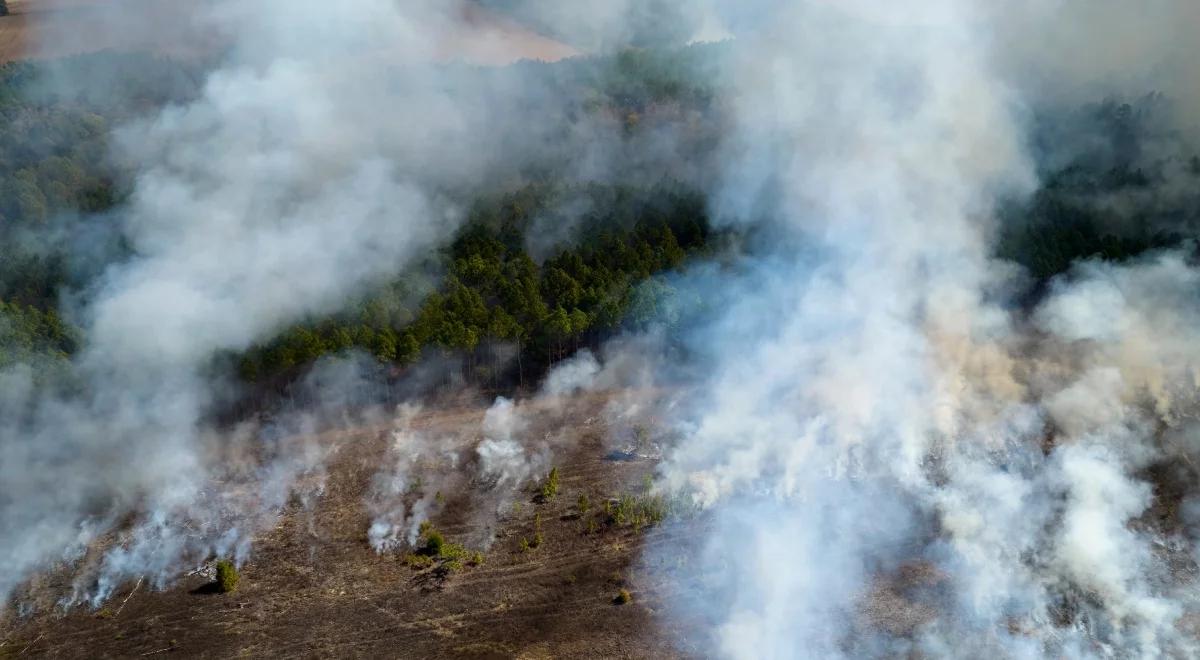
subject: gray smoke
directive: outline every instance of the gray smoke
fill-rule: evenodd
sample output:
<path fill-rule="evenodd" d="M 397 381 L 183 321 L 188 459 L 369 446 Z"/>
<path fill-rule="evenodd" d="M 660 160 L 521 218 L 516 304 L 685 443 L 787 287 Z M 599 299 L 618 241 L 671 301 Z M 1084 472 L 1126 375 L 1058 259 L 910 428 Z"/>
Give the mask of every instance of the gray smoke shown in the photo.
<path fill-rule="evenodd" d="M 725 657 L 963 657 L 1188 657 L 1199 649 L 1185 629 L 1194 612 L 1194 530 L 1152 523 L 1157 468 L 1191 464 L 1196 397 L 1194 267 L 1182 253 L 1162 253 L 1125 266 L 1086 262 L 1055 282 L 1048 296 L 1030 316 L 1015 303 L 1025 281 L 1018 268 L 992 258 L 997 200 L 1030 192 L 1037 170 L 1027 150 L 1025 116 L 1030 103 L 1060 103 L 1067 94 L 1122 91 L 1145 70 L 1189 95 L 1188 79 L 1159 61 L 1186 64 L 1182 45 L 1153 43 L 1132 27 L 1187 20 L 1189 5 L 1165 2 L 1145 12 L 1120 3 L 1025 3 L 1000 9 L 973 2 L 936 2 L 902 7 L 864 1 L 810 2 L 729 8 L 738 25 L 733 108 L 739 130 L 727 144 L 725 185 L 712 204 L 726 223 L 752 223 L 762 240 L 722 284 L 735 302 L 694 334 L 713 369 L 694 405 L 679 414 L 680 439 L 661 468 L 660 488 L 687 493 L 710 510 L 714 525 L 695 567 L 702 594 L 674 607 L 681 620 L 713 622 L 712 641 Z M 1095 29 L 1087 35 L 1136 40 L 1117 64 L 1066 50 L 1083 42 L 1071 31 Z M 712 288 L 707 271 L 696 286 Z"/>
<path fill-rule="evenodd" d="M 400 405 L 393 423 L 385 466 L 377 472 L 365 505 L 373 518 L 368 534 L 372 547 L 379 553 L 410 547 L 417 541 L 420 525 L 438 512 L 445 497 L 467 497 L 476 528 L 485 530 L 470 540 L 478 545 L 490 545 L 493 529 L 524 489 L 541 480 L 552 466 L 556 450 L 566 441 L 561 433 L 547 432 L 543 427 L 546 419 L 557 421 L 569 410 L 571 393 L 593 389 L 599 381 L 600 366 L 587 350 L 559 364 L 547 374 L 544 384 L 534 396 L 519 401 L 499 395 L 479 420 L 474 418 L 453 429 L 431 429 L 421 407 L 410 403 Z M 541 419 L 544 424 L 535 428 L 534 421 Z"/>
<path fill-rule="evenodd" d="M 271 521 L 294 492 L 319 494 L 322 452 L 303 438 L 309 427 L 221 429 L 210 414 L 235 386 L 224 376 L 218 356 L 246 349 L 293 323 L 338 310 L 356 295 L 400 272 L 449 238 L 464 216 L 462 191 L 518 180 L 520 168 L 547 161 L 568 171 L 600 173 L 606 160 L 591 153 L 621 134 L 618 123 L 590 115 L 571 120 L 556 90 L 535 64 L 492 73 L 469 64 L 511 61 L 528 54 L 532 35 L 507 22 L 480 22 L 459 3 L 377 0 L 342 2 L 225 0 L 177 9 L 169 31 L 201 35 L 215 61 L 196 95 L 119 129 L 113 157 L 136 171 L 132 197 L 115 215 L 132 256 L 103 270 L 85 289 L 67 297 L 87 340 L 72 364 L 72 382 L 56 388 L 38 387 L 32 370 L 20 364 L 0 372 L 0 406 L 7 422 L 0 431 L 0 554 L 8 560 L 0 584 L 0 602 L 6 602 L 33 573 L 64 563 L 84 567 L 73 600 L 102 600 L 120 581 L 143 576 L 165 585 L 185 566 L 215 554 L 244 558 L 255 532 Z M 103 20 L 88 29 L 127 31 L 125 44 L 146 43 L 136 32 L 158 30 L 159 22 Z M 553 133 L 566 122 L 570 140 Z"/>
<path fill-rule="evenodd" d="M 1039 170 L 1027 138 L 1031 108 L 1163 90 L 1177 99 L 1163 126 L 1190 137 L 1196 101 L 1192 4 L 1168 1 L 1139 6 L 1119 2 L 935 0 L 915 7 L 863 0 L 679 2 L 568 8 L 517 2 L 578 48 L 615 43 L 673 43 L 710 35 L 734 35 L 724 110 L 732 119 L 710 205 L 719 222 L 748 231 L 748 246 L 731 268 L 700 268 L 670 284 L 723 304 L 684 340 L 705 361 L 691 397 L 670 410 L 679 438 L 661 466 L 658 488 L 690 495 L 711 517 L 690 582 L 706 593 L 668 605 L 668 616 L 705 621 L 716 653 L 726 657 L 1134 657 L 1193 657 L 1200 500 L 1193 492 L 1200 354 L 1197 268 L 1183 251 L 1157 253 L 1120 265 L 1087 260 L 1055 280 L 1032 311 L 1020 306 L 1027 279 L 1017 266 L 994 259 L 997 202 L 1032 192 Z M 122 227 L 137 256 L 108 270 L 80 299 L 88 345 L 75 363 L 84 391 L 46 396 L 23 365 L 0 372 L 0 447 L 0 553 L 11 559 L 0 586 L 4 598 L 33 572 L 63 560 L 97 565 L 75 598 L 103 598 L 119 580 L 146 574 L 164 583 L 185 563 L 217 553 L 243 557 L 254 534 L 294 492 L 320 494 L 323 450 L 299 439 L 306 432 L 217 431 L 205 419 L 214 399 L 213 354 L 244 349 L 291 322 L 328 311 L 444 241 L 462 217 L 451 190 L 492 182 L 508 167 L 547 158 L 588 179 L 625 154 L 615 119 L 575 126 L 564 144 L 522 111 L 548 89 L 514 72 L 483 80 L 468 68 L 428 68 L 462 24 L 456 8 L 429 1 L 354 0 L 348 3 L 226 1 L 199 12 L 232 51 L 195 100 L 123 129 L 120 153 L 141 172 Z M 544 400 L 495 403 L 466 453 L 478 477 L 515 485 L 544 469 L 557 440 L 529 433 L 521 407 L 554 407 L 566 392 L 646 381 L 647 362 L 614 349 L 599 365 L 582 356 L 550 376 Z M 443 439 L 416 427 L 417 412 L 404 409 L 373 495 L 371 541 L 380 550 L 403 546 L 437 503 L 438 484 L 423 469 L 453 474 L 463 463 L 440 451 Z M 650 142 L 652 166 L 680 153 L 670 132 Z M 623 360 L 637 380 L 605 378 Z M 265 444 L 266 461 L 233 460 Z"/>

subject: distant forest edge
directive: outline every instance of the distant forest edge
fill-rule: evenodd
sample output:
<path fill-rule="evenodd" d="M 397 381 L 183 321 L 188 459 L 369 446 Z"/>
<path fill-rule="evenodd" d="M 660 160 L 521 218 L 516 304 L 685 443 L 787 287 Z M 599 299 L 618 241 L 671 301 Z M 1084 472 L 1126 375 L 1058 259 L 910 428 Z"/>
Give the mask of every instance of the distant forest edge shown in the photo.
<path fill-rule="evenodd" d="M 561 180 L 546 167 L 501 190 L 472 191 L 463 202 L 469 213 L 452 244 L 328 317 L 307 319 L 240 355 L 227 356 L 246 383 L 285 383 L 319 357 L 357 347 L 400 370 L 431 351 L 461 357 L 463 375 L 475 384 L 505 386 L 527 382 L 577 347 L 597 344 L 621 331 L 657 323 L 676 292 L 663 274 L 739 246 L 738 237 L 709 223 L 704 192 L 668 176 L 641 184 Z M 64 362 L 88 340 L 61 312 L 90 295 L 85 285 L 106 268 L 134 256 L 111 212 L 129 195 L 134 168 L 114 157 L 109 144 L 114 126 L 196 94 L 203 80 L 202 65 L 137 54 L 104 53 L 41 63 L 18 62 L 0 66 L 0 367 L 40 359 Z M 1031 143 L 1041 165 L 1041 187 L 1031 198 L 1002 204 L 997 256 L 1019 263 L 1041 284 L 1085 257 L 1126 260 L 1152 249 L 1189 243 L 1197 234 L 1200 161 L 1176 136 L 1156 133 L 1156 115 L 1169 110 L 1161 97 L 1153 95 L 1132 102 L 1110 101 L 1038 118 Z M 638 141 L 640 117 L 665 104 L 688 108 L 712 124 L 721 92 L 712 85 L 727 49 L 720 44 L 664 49 L 630 49 L 610 56 L 576 58 L 552 64 L 522 62 L 511 66 L 534 68 L 582 110 L 620 117 L 627 129 L 624 140 Z M 74 80 L 69 96 L 53 81 Z"/>
<path fill-rule="evenodd" d="M 484 384 L 501 384 L 502 377 L 520 382 L 583 345 L 593 345 L 628 326 L 646 327 L 660 317 L 660 307 L 671 294 L 666 284 L 652 282 L 653 275 L 682 266 L 688 258 L 707 251 L 714 243 L 701 196 L 689 190 L 661 185 L 638 189 L 593 184 L 579 187 L 531 185 L 496 199 L 481 200 L 451 246 L 439 257 L 445 273 L 436 287 L 421 295 L 426 278 L 423 273 L 401 278 L 338 315 L 298 325 L 240 358 L 240 374 L 251 381 L 274 376 L 327 354 L 354 347 L 368 351 L 384 363 L 411 364 L 428 348 L 464 355 L 466 378 Z M 586 197 L 591 208 L 576 240 L 539 264 L 525 248 L 532 221 L 553 210 L 564 197 Z M 498 343 L 513 347 L 515 361 L 501 374 L 495 357 Z"/>

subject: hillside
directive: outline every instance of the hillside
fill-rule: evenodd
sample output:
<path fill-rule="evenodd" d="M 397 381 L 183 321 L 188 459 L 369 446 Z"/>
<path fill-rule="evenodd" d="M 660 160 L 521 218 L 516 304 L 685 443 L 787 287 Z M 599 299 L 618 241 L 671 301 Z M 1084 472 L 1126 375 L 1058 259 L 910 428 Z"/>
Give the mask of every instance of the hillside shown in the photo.
<path fill-rule="evenodd" d="M 30 58 L 46 59 L 108 50 L 135 51 L 182 57 L 211 53 L 228 40 L 218 34 L 195 27 L 175 5 L 155 0 L 9 0 L 9 16 L 0 17 L 0 63 Z M 458 11 L 462 17 L 455 30 L 439 39 L 438 57 L 448 60 L 461 60 L 491 65 L 508 63 L 522 59 L 554 61 L 578 54 L 574 48 L 538 33 L 512 19 L 486 9 L 466 0 Z"/>
<path fill-rule="evenodd" d="M 50 58 L 108 50 L 136 50 L 175 55 L 189 55 L 206 47 L 201 38 L 183 25 L 177 11 L 172 11 L 170 4 L 149 0 L 9 0 L 10 15 L 0 18 L 0 62 L 31 58 Z"/>
<path fill-rule="evenodd" d="M 602 411 L 619 393 L 599 392 L 541 404 L 528 436 L 566 430 L 568 447 L 556 462 L 562 476 L 559 493 L 544 504 L 526 487 L 498 518 L 494 541 L 473 501 L 485 487 L 478 484 L 444 493 L 445 505 L 431 520 L 449 540 L 484 549 L 484 563 L 439 577 L 435 568 L 413 569 L 404 562 L 405 552 L 374 553 L 365 534 L 371 521 L 363 505 L 377 467 L 385 462 L 389 427 L 360 427 L 327 433 L 318 438 L 322 446 L 336 449 L 323 496 L 308 509 L 293 501 L 274 528 L 256 540 L 252 560 L 242 568 L 238 590 L 228 594 L 206 593 L 211 577 L 193 573 L 160 593 L 138 583 L 124 584 L 102 609 L 77 608 L 62 615 L 50 609 L 25 622 L 6 619 L 0 627 L 0 657 L 130 658 L 169 650 L 171 657 L 473 657 L 574 658 L 607 657 L 664 658 L 680 654 L 670 630 L 653 624 L 664 599 L 678 597 L 666 581 L 653 579 L 637 564 L 644 550 L 657 546 L 686 557 L 691 536 L 686 526 L 658 526 L 635 530 L 627 525 L 601 525 L 589 532 L 586 520 L 601 520 L 604 498 L 639 492 L 654 462 L 613 455 Z M 454 439 L 460 449 L 473 447 L 486 406 L 467 400 L 428 409 L 413 420 L 413 428 Z M 41 583 L 41 600 L 49 604 L 69 586 L 66 573 Z M 532 538 L 538 517 L 544 540 L 539 547 L 521 551 L 520 538 Z M 633 593 L 633 603 L 619 606 L 612 601 L 622 587 Z M 578 512 L 578 496 L 585 493 L 594 504 L 585 515 Z M 653 392 L 628 393 L 653 402 Z"/>
<path fill-rule="evenodd" d="M 708 2 L 704 0 L 218 0 L 14 0 L 0 30 L 10 61 L 0 63 L 0 657 L 357 657 L 865 659 L 1200 658 L 1200 95 L 1196 95 L 1195 3 L 989 2 Z"/>

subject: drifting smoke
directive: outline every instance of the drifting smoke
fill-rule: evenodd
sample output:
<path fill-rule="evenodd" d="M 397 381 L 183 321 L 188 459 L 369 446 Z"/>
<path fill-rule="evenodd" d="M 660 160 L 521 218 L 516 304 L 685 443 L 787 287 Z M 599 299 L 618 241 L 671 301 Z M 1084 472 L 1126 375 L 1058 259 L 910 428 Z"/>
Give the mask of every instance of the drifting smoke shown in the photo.
<path fill-rule="evenodd" d="M 112 264 L 67 299 L 87 341 L 72 363 L 73 387 L 40 388 L 31 368 L 19 365 L 0 373 L 0 406 L 7 422 L 0 431 L 0 554 L 8 560 L 0 584 L 0 603 L 36 572 L 60 561 L 90 564 L 73 599 L 103 599 L 120 581 L 145 575 L 160 586 L 175 577 L 181 567 L 218 553 L 244 558 L 251 539 L 287 503 L 292 491 L 320 492 L 305 482 L 319 473 L 322 455 L 287 433 L 246 427 L 230 434 L 215 426 L 212 415 L 232 389 L 217 356 L 245 350 L 293 323 L 336 311 L 356 295 L 400 272 L 449 238 L 463 217 L 456 193 L 512 180 L 533 163 L 599 176 L 620 125 L 593 117 L 574 120 L 535 64 L 492 73 L 462 64 L 436 64 L 459 56 L 444 51 L 447 43 L 500 44 L 515 38 L 511 32 L 473 23 L 456 2 L 362 0 L 340 3 L 227 0 L 179 10 L 171 29 L 214 35 L 217 61 L 194 98 L 123 126 L 115 137 L 114 158 L 136 169 L 131 199 L 118 213 L 122 240 L 133 256 Z M 109 27 L 137 31 L 137 20 Z M 487 48 L 484 61 L 496 60 L 497 48 Z"/>
<path fill-rule="evenodd" d="M 374 485 L 365 503 L 372 519 L 368 534 L 371 546 L 378 552 L 390 552 L 413 546 L 417 541 L 421 524 L 439 512 L 448 497 L 470 493 L 472 514 L 482 532 L 477 532 L 471 542 L 484 547 L 490 544 L 496 517 L 510 505 L 517 493 L 535 480 L 549 460 L 549 446 L 544 442 L 534 442 L 522 410 L 510 399 L 499 396 L 480 422 L 481 437 L 473 434 L 466 437 L 450 432 L 440 433 L 420 426 L 421 408 L 410 404 L 402 405 L 391 432 L 386 465 L 374 476 Z"/>
<path fill-rule="evenodd" d="M 480 465 L 480 476 L 497 488 L 518 489 L 535 475 L 535 469 L 546 462 L 535 455 L 527 455 L 524 436 L 528 431 L 526 420 L 517 412 L 515 404 L 507 398 L 499 397 L 485 414 L 482 429 L 485 437 L 476 449 Z"/>
<path fill-rule="evenodd" d="M 566 458 L 579 449 L 574 446 L 578 429 L 564 421 L 579 418 L 587 405 L 586 394 L 604 392 L 607 402 L 598 415 L 586 416 L 584 426 L 622 441 L 650 414 L 651 398 L 645 389 L 653 382 L 650 372 L 653 352 L 660 346 L 642 339 L 612 342 L 599 359 L 586 349 L 550 369 L 538 393 L 522 400 L 497 397 L 481 419 L 471 419 L 465 426 L 477 425 L 478 433 L 462 434 L 461 427 L 437 428 L 437 410 L 425 410 L 413 404 L 402 404 L 397 411 L 383 468 L 376 475 L 365 505 L 372 518 L 368 534 L 372 547 L 379 553 L 409 548 L 417 541 L 421 524 L 438 513 L 449 498 L 467 495 L 473 546 L 489 547 L 498 521 L 510 514 L 513 504 L 544 478 L 557 460 Z M 629 455 L 645 447 L 615 447 Z"/>
<path fill-rule="evenodd" d="M 668 409 L 678 437 L 660 468 L 659 488 L 688 494 L 712 516 L 694 573 L 706 597 L 673 603 L 668 616 L 705 621 L 718 653 L 728 657 L 963 657 L 1189 657 L 1200 652 L 1187 624 L 1197 616 L 1194 571 L 1200 556 L 1200 497 L 1194 493 L 1200 354 L 1200 273 L 1184 251 L 1158 252 L 1120 265 L 1086 260 L 1053 281 L 1031 304 L 1022 270 L 994 257 L 999 202 L 1031 193 L 1041 171 L 1028 137 L 1034 111 L 1103 96 L 1141 96 L 1144 84 L 1178 94 L 1160 135 L 1191 140 L 1197 85 L 1186 33 L 1197 11 L 1181 1 L 1134 8 L 1114 0 L 1005 3 L 939 0 L 914 7 L 867 1 L 758 2 L 665 2 L 608 4 L 565 26 L 562 4 L 515 3 L 578 46 L 734 34 L 724 110 L 732 118 L 710 207 L 720 222 L 745 232 L 747 249 L 728 267 L 699 267 L 670 283 L 687 296 L 722 303 L 683 339 L 706 374 L 683 370 L 699 392 Z M 588 179 L 628 155 L 617 122 L 573 127 L 566 141 L 525 112 L 545 89 L 514 72 L 485 80 L 469 71 L 414 65 L 436 59 L 457 14 L 437 3 L 354 0 L 329 13 L 322 2 L 222 2 L 204 16 L 232 51 L 195 99 L 121 131 L 121 154 L 142 167 L 122 227 L 137 256 L 110 268 L 79 298 L 88 343 L 75 363 L 85 393 L 44 396 L 26 366 L 0 372 L 0 410 L 11 422 L 0 430 L 0 553 L 10 559 L 0 598 L 41 567 L 88 557 L 99 565 L 75 598 L 102 598 L 121 580 L 144 573 L 166 581 L 181 564 L 217 553 L 244 556 L 253 535 L 295 493 L 320 494 L 324 450 L 285 433 L 210 429 L 214 354 L 247 348 L 290 322 L 331 310 L 447 239 L 462 215 L 449 192 L 493 182 L 509 168 L 551 162 Z M 491 488 L 497 507 L 550 464 L 561 440 L 529 422 L 571 392 L 653 382 L 646 337 L 565 362 L 530 401 L 496 400 L 474 438 L 449 438 L 419 425 L 419 409 L 403 407 L 369 501 L 371 544 L 380 552 L 409 544 L 444 492 Z M 683 153 L 670 133 L 649 140 L 636 173 Z M 644 413 L 631 398 L 609 416 L 630 423 Z M 653 32 L 661 16 L 682 16 L 679 36 Z M 1099 58 L 1078 52 L 1099 38 L 1115 46 Z"/>
<path fill-rule="evenodd" d="M 586 350 L 552 368 L 538 394 L 518 402 L 503 396 L 497 397 L 478 423 L 479 433 L 463 437 L 422 427 L 420 406 L 401 404 L 392 430 L 386 466 L 375 475 L 374 486 L 366 501 L 372 520 L 369 536 L 372 547 L 378 552 L 399 550 L 416 542 L 421 524 L 437 512 L 447 494 L 470 493 L 472 513 L 476 526 L 484 531 L 471 541 L 484 547 L 490 544 L 497 518 L 508 510 L 520 492 L 543 477 L 550 468 L 554 454 L 566 441 L 561 429 L 534 427 L 534 419 L 560 420 L 569 411 L 570 401 L 563 395 L 593 389 L 604 383 L 598 361 Z"/>
<path fill-rule="evenodd" d="M 242 499 L 219 458 L 250 439 L 237 435 L 207 439 L 203 418 L 214 397 L 204 368 L 216 351 L 244 349 L 261 337 L 306 314 L 331 310 L 346 296 L 427 249 L 453 228 L 455 215 L 392 163 L 394 155 L 422 150 L 419 134 L 393 129 L 386 140 L 377 114 L 385 69 L 371 64 L 372 48 L 401 41 L 410 59 L 430 47 L 414 17 L 382 3 L 363 1 L 351 11 L 329 18 L 261 3 L 221 3 L 222 26 L 234 33 L 237 51 L 227 66 L 210 74 L 198 99 L 122 130 L 118 141 L 126 159 L 145 164 L 122 222 L 137 256 L 109 268 L 85 295 L 88 302 L 78 313 L 89 339 L 75 366 L 88 386 L 82 394 L 29 400 L 33 387 L 6 387 L 2 395 L 16 422 L 5 426 L 0 550 L 13 567 L 0 581 L 0 598 L 51 557 L 80 556 L 129 513 L 142 512 L 147 520 L 105 554 L 95 598 L 103 598 L 113 582 L 144 573 L 164 581 L 180 563 L 243 546 L 254 530 L 228 523 L 284 504 L 294 473 L 281 465 L 261 468 L 284 482 L 270 487 L 270 497 Z M 408 107 L 409 119 L 442 133 L 456 131 L 457 113 L 412 75 L 397 82 L 423 101 Z M 291 17 L 285 31 L 277 25 L 281 15 Z"/>
<path fill-rule="evenodd" d="M 1128 264 L 1083 263 L 1057 280 L 1031 315 L 1017 305 L 1025 280 L 1017 268 L 992 258 L 996 203 L 1030 191 L 1037 171 L 1025 139 L 1027 108 L 1079 92 L 1141 94 L 1122 85 L 1147 69 L 1181 81 L 1135 48 L 1107 75 L 1070 66 L 1104 66 L 1080 55 L 1003 51 L 1008 39 L 1061 49 L 1056 32 L 1102 23 L 1119 44 L 1125 6 L 1030 2 L 1030 12 L 1004 17 L 976 2 L 937 2 L 891 9 L 886 3 L 758 3 L 740 15 L 733 91 L 738 132 L 728 141 L 724 187 L 712 205 L 730 223 L 753 222 L 761 240 L 722 285 L 736 302 L 693 335 L 701 354 L 712 358 L 712 374 L 698 402 L 678 414 L 681 439 L 661 467 L 661 488 L 685 492 L 710 509 L 715 527 L 695 567 L 706 595 L 680 602 L 674 614 L 711 625 L 719 654 L 730 657 L 961 657 L 970 653 L 994 657 L 1189 657 L 1200 650 L 1185 628 L 1194 611 L 1194 523 L 1152 524 L 1157 474 L 1168 472 L 1171 484 L 1190 481 L 1196 404 L 1195 267 L 1182 253 L 1162 253 Z M 1187 19 L 1195 11 L 1179 3 L 1165 3 L 1128 25 Z M 1045 60 L 1054 83 L 1024 75 Z M 695 286 L 711 288 L 711 273 L 703 272 Z"/>
<path fill-rule="evenodd" d="M 373 489 L 367 501 L 367 508 L 372 517 L 372 523 L 368 531 L 369 543 L 378 552 L 391 551 L 414 544 L 418 536 L 420 524 L 429 518 L 438 501 L 439 486 L 448 485 L 449 475 L 455 475 L 459 466 L 459 457 L 452 439 L 431 435 L 413 426 L 422 409 L 414 404 L 403 404 L 400 408 L 390 435 L 388 453 L 389 465 L 375 475 Z"/>

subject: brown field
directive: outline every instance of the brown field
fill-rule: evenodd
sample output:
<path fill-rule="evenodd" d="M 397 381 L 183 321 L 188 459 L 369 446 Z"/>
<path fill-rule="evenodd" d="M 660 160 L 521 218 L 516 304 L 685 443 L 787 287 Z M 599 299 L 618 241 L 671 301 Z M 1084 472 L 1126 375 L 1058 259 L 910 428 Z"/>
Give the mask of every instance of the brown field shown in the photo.
<path fill-rule="evenodd" d="M 48 58 L 107 50 L 143 50 L 162 54 L 185 55 L 207 47 L 199 36 L 183 24 L 181 14 L 172 2 L 160 0 L 9 0 L 10 15 L 0 18 L 0 63 L 25 58 Z"/>
<path fill-rule="evenodd" d="M 308 507 L 293 502 L 274 525 L 258 535 L 236 592 L 212 594 L 212 571 L 184 573 L 165 591 L 134 582 L 122 585 L 98 611 L 82 605 L 65 611 L 54 604 L 71 589 L 72 570 L 37 578 L 17 602 L 36 605 L 33 614 L 20 615 L 12 606 L 0 613 L 0 658 L 117 658 L 157 656 L 219 658 L 687 658 L 713 656 L 707 632 L 716 624 L 699 614 L 716 594 L 698 554 L 712 530 L 704 514 L 641 528 L 600 523 L 590 530 L 587 520 L 603 521 L 600 509 L 606 498 L 638 492 L 655 468 L 655 458 L 615 457 L 612 449 L 627 446 L 631 429 L 608 426 L 603 410 L 616 397 L 637 399 L 652 411 L 663 392 L 638 390 L 584 394 L 525 407 L 529 426 L 522 438 L 557 437 L 553 461 L 562 475 L 557 497 L 540 502 L 535 482 L 524 486 L 498 513 L 488 500 L 488 487 L 462 478 L 430 520 L 450 541 L 485 551 L 485 563 L 444 574 L 432 567 L 414 568 L 405 561 L 408 550 L 378 554 L 369 546 L 366 501 L 373 477 L 387 461 L 390 425 L 366 426 L 318 435 L 321 445 L 334 448 L 323 495 Z M 917 559 L 875 577 L 849 626 L 865 635 L 909 640 L 939 615 L 926 596 L 946 579 L 938 569 Z M 489 402 L 480 399 L 433 406 L 416 416 L 412 427 L 465 456 L 480 438 L 480 424 Z M 544 538 L 540 547 L 522 551 L 519 540 L 533 537 L 537 519 Z M 575 503 L 582 492 L 592 501 L 591 513 L 580 516 Z M 652 437 L 662 437 L 653 417 L 639 419 Z M 621 588 L 633 594 L 630 604 L 613 602 Z M 464 475 L 473 473 L 469 464 L 460 463 Z"/>
<path fill-rule="evenodd" d="M 9 0 L 10 16 L 0 17 L 0 62 L 29 58 L 48 58 L 106 50 L 145 51 L 164 55 L 183 56 L 211 52 L 220 46 L 221 37 L 198 30 L 188 18 L 187 4 L 168 0 Z M 536 33 L 514 21 L 465 1 L 460 10 L 460 29 L 442 37 L 437 58 L 458 59 L 481 64 L 504 64 L 521 59 L 557 60 L 577 54 L 572 47 Z M 336 11 L 336 3 L 330 3 L 330 11 Z"/>
<path fill-rule="evenodd" d="M 384 427 L 325 434 L 321 440 L 341 446 L 332 462 L 326 492 L 311 511 L 296 505 L 285 513 L 277 527 L 260 536 L 237 591 L 229 594 L 203 593 L 210 577 L 184 577 L 164 592 L 124 584 L 101 612 L 81 606 L 65 613 L 50 606 L 29 618 L 0 620 L 0 657 L 105 658 L 169 654 L 174 657 L 289 657 L 660 658 L 705 655 L 655 615 L 670 598 L 679 597 L 678 588 L 640 568 L 639 559 L 648 546 L 689 548 L 677 527 L 605 528 L 589 533 L 575 510 L 578 494 L 587 492 L 596 510 L 606 496 L 637 490 L 654 467 L 651 460 L 609 460 L 608 432 L 600 418 L 607 394 L 581 395 L 560 411 L 549 411 L 529 433 L 567 432 L 568 444 L 554 457 L 563 477 L 557 498 L 538 504 L 530 488 L 519 493 L 520 510 L 486 518 L 499 526 L 484 563 L 440 578 L 433 569 L 415 570 L 404 563 L 402 553 L 376 555 L 365 537 L 370 520 L 363 503 L 371 479 L 383 459 L 388 436 Z M 486 404 L 480 401 L 423 412 L 415 426 L 467 442 L 475 440 Z M 469 493 L 446 493 L 445 508 L 432 519 L 451 542 L 478 538 L 481 519 Z M 521 552 L 518 539 L 530 535 L 539 514 L 545 541 L 537 549 Z M 634 602 L 619 606 L 612 601 L 622 587 L 633 592 Z"/>

